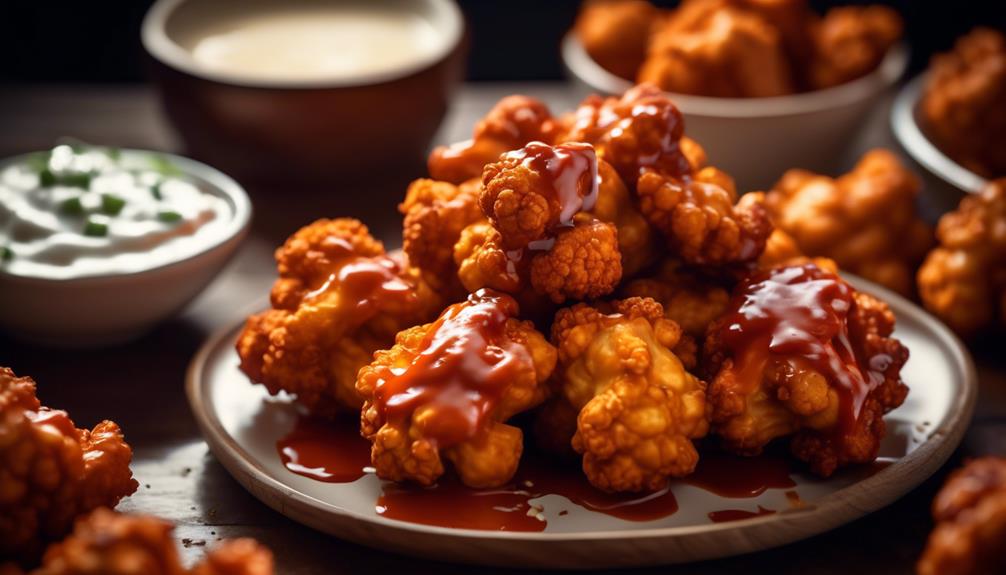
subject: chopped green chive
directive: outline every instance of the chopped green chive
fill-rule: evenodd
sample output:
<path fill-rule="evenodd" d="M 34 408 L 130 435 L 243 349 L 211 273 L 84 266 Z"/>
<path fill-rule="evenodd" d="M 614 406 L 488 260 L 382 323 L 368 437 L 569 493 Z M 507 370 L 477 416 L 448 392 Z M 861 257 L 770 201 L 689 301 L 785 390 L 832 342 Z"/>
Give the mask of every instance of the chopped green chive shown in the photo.
<path fill-rule="evenodd" d="M 26 161 L 26 166 L 32 171 L 39 174 L 48 168 L 49 161 L 51 154 L 50 152 L 39 152 L 30 155 Z"/>
<path fill-rule="evenodd" d="M 108 157 L 114 161 L 118 161 L 121 157 L 121 151 L 119 148 L 111 147 L 107 149 L 107 153 Z"/>
<path fill-rule="evenodd" d="M 58 178 L 59 183 L 72 187 L 78 187 L 86 189 L 90 187 L 90 183 L 92 179 L 92 173 L 76 172 L 61 174 Z"/>
<path fill-rule="evenodd" d="M 155 155 L 151 155 L 149 159 L 152 169 L 153 169 L 163 175 L 168 176 L 177 176 L 182 174 L 182 171 L 169 160 L 163 156 Z"/>
<path fill-rule="evenodd" d="M 160 221 L 168 223 L 173 223 L 182 220 L 182 215 L 175 211 L 167 210 L 157 212 L 157 217 Z"/>
<path fill-rule="evenodd" d="M 65 214 L 70 215 L 82 215 L 85 211 L 80 199 L 80 197 L 73 197 L 65 200 L 60 204 L 60 211 Z"/>
<path fill-rule="evenodd" d="M 56 184 L 56 178 L 52 171 L 47 168 L 43 168 L 39 173 L 40 185 L 44 187 L 50 187 Z"/>
<path fill-rule="evenodd" d="M 0 248 L 0 261 L 5 262 L 12 260 L 14 255 L 13 251 L 10 247 L 6 246 Z"/>
<path fill-rule="evenodd" d="M 149 189 L 153 197 L 158 200 L 163 200 L 163 195 L 161 189 L 162 182 L 158 182 Z"/>
<path fill-rule="evenodd" d="M 106 214 L 114 216 L 119 214 L 123 208 L 126 202 L 123 198 L 112 194 L 102 194 L 101 211 Z"/>
<path fill-rule="evenodd" d="M 85 236 L 98 237 L 103 237 L 107 235 L 108 231 L 108 227 L 106 223 L 94 220 L 95 219 L 89 219 L 85 225 L 83 232 Z"/>

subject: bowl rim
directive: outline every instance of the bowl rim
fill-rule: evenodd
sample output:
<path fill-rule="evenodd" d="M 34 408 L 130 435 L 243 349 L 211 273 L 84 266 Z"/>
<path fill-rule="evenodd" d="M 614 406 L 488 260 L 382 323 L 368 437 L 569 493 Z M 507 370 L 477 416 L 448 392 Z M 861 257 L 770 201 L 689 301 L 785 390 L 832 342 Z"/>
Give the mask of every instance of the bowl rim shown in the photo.
<path fill-rule="evenodd" d="M 14 274 L 0 266 L 0 281 L 9 281 L 40 284 L 67 284 L 81 282 L 97 282 L 133 277 L 160 271 L 184 264 L 217 250 L 236 240 L 240 241 L 248 231 L 253 212 L 252 203 L 246 191 L 234 179 L 213 167 L 192 159 L 166 152 L 133 148 L 118 148 L 123 154 L 140 155 L 156 154 L 167 159 L 185 174 L 199 178 L 211 186 L 216 194 L 223 197 L 227 201 L 233 212 L 224 229 L 219 235 L 200 249 L 184 257 L 170 260 L 162 264 L 127 272 L 111 272 L 91 274 L 85 273 L 68 277 L 47 277 L 36 275 Z M 40 152 L 35 151 L 15 155 L 0 159 L 0 170 Z"/>
<path fill-rule="evenodd" d="M 892 132 L 898 142 L 911 158 L 941 180 L 962 191 L 969 193 L 979 193 L 988 183 L 987 179 L 964 167 L 948 156 L 933 143 L 925 134 L 918 122 L 917 110 L 923 89 L 927 82 L 929 72 L 923 72 L 914 78 L 901 88 L 892 106 L 889 119 Z"/>
<path fill-rule="evenodd" d="M 678 107 L 687 114 L 715 117 L 734 118 L 753 118 L 795 116 L 846 106 L 869 97 L 881 89 L 893 86 L 903 75 L 908 63 L 908 49 L 904 42 L 899 42 L 889 49 L 875 70 L 864 76 L 830 88 L 789 95 L 758 98 L 728 98 L 704 96 L 667 92 Z M 606 70 L 589 56 L 573 29 L 564 36 L 561 45 L 561 56 L 566 67 L 574 76 L 594 89 L 618 94 L 632 87 L 633 83 Z M 605 89 L 605 85 L 615 89 Z"/>
<path fill-rule="evenodd" d="M 141 42 L 145 50 L 157 61 L 176 70 L 205 80 L 249 88 L 280 89 L 311 89 L 344 88 L 375 85 L 407 77 L 431 67 L 449 57 L 462 40 L 464 32 L 464 20 L 459 8 L 453 0 L 422 0 L 448 18 L 449 25 L 446 31 L 438 31 L 437 37 L 443 40 L 441 45 L 428 55 L 409 64 L 391 70 L 342 78 L 314 79 L 287 79 L 263 78 L 248 74 L 209 70 L 197 62 L 189 52 L 169 37 L 165 30 L 165 25 L 171 15 L 182 5 L 193 0 L 156 0 L 144 16 L 141 26 Z"/>

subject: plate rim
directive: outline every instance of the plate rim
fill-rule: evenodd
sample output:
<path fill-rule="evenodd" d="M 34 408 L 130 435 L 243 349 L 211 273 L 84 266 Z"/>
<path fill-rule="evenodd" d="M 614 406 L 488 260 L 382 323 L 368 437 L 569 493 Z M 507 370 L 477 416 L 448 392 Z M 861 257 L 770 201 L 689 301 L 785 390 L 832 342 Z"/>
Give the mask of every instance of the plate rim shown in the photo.
<path fill-rule="evenodd" d="M 972 419 L 977 399 L 977 372 L 970 354 L 960 339 L 935 317 L 902 296 L 864 279 L 843 272 L 843 277 L 857 289 L 877 296 L 889 303 L 899 316 L 906 314 L 926 328 L 952 359 L 955 374 L 960 376 L 961 393 L 954 396 L 945 418 L 930 431 L 928 439 L 913 451 L 876 473 L 817 500 L 811 507 L 729 522 L 696 525 L 558 533 L 490 531 L 426 525 L 359 513 L 316 498 L 276 479 L 246 452 L 226 430 L 209 405 L 208 386 L 203 384 L 202 371 L 210 355 L 243 325 L 244 319 L 219 329 L 205 341 L 189 364 L 186 375 L 186 392 L 194 418 L 212 453 L 242 486 L 263 503 L 297 522 L 336 536 L 328 524 L 322 525 L 304 516 L 319 512 L 362 523 L 359 527 L 401 531 L 416 535 L 446 537 L 457 540 L 521 542 L 530 544 L 635 540 L 655 540 L 725 533 L 740 533 L 748 543 L 742 548 L 718 555 L 698 552 L 682 561 L 737 555 L 787 544 L 817 535 L 886 507 L 925 481 L 945 463 L 961 441 Z M 616 562 L 595 566 L 670 564 L 674 559 L 647 560 L 641 557 L 634 563 Z M 426 553 L 441 559 L 504 565 L 485 555 L 476 560 Z M 378 542 L 349 534 L 339 534 L 341 538 L 373 547 Z M 425 554 L 411 546 L 398 544 L 398 548 L 415 555 Z M 788 526 L 767 537 L 765 530 L 777 524 Z M 898 476 L 905 467 L 912 470 L 908 481 Z M 278 501 L 268 495 L 279 495 L 284 500 Z M 540 565 L 552 565 L 546 557 Z"/>

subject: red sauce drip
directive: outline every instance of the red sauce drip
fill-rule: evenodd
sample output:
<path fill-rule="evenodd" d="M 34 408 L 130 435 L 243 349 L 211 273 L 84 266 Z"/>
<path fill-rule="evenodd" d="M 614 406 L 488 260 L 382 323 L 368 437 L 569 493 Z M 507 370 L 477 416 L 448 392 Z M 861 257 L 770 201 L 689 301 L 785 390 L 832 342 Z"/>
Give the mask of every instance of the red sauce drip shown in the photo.
<path fill-rule="evenodd" d="M 299 417 L 292 432 L 277 441 L 276 446 L 285 467 L 291 472 L 323 482 L 336 483 L 346 483 L 355 481 L 365 475 L 365 468 L 371 465 L 370 453 L 371 443 L 360 435 L 358 419 L 352 418 L 343 418 L 334 420 L 306 417 Z"/>
<path fill-rule="evenodd" d="M 806 506 L 805 502 L 801 498 L 796 490 L 791 490 L 784 493 L 791 508 L 802 508 Z"/>
<path fill-rule="evenodd" d="M 745 457 L 719 452 L 701 454 L 695 473 L 681 480 L 686 483 L 704 489 L 722 497 L 735 498 L 745 498 L 756 497 L 771 488 L 791 488 L 797 486 L 791 476 L 793 469 L 791 459 L 781 454 L 765 453 L 756 457 Z"/>
<path fill-rule="evenodd" d="M 771 269 L 753 275 L 740 285 L 735 293 L 722 335 L 723 342 L 737 360 L 737 367 L 743 381 L 752 386 L 760 383 L 764 366 L 771 360 L 791 362 L 798 367 L 806 366 L 824 375 L 841 394 L 843 406 L 843 427 L 853 424 L 868 394 L 883 381 L 883 371 L 892 359 L 885 355 L 866 357 L 861 351 L 858 337 L 850 337 L 848 318 L 855 304 L 852 288 L 837 276 L 812 264 Z"/>
<path fill-rule="evenodd" d="M 308 301 L 322 298 L 334 291 L 338 291 L 340 304 L 351 313 L 350 317 L 362 322 L 389 303 L 405 304 L 414 300 L 416 296 L 412 286 L 401 277 L 402 265 L 393 255 L 385 255 L 369 257 L 358 256 L 350 243 L 340 238 L 329 238 L 325 240 L 326 247 L 334 252 L 332 256 L 340 265 L 320 287 L 304 296 Z"/>
<path fill-rule="evenodd" d="M 559 226 L 570 226 L 576 213 L 593 209 L 597 199 L 599 179 L 595 149 L 589 144 L 577 142 L 570 142 L 552 146 L 539 142 L 530 142 L 521 149 L 508 152 L 505 157 L 522 161 L 524 165 L 540 174 L 546 181 L 546 187 L 559 206 L 560 213 L 558 222 Z"/>
<path fill-rule="evenodd" d="M 472 438 L 479 432 L 495 408 L 500 397 L 521 367 L 532 363 L 527 350 L 521 345 L 505 338 L 505 327 L 508 319 L 517 315 L 518 306 L 511 296 L 484 289 L 469 296 L 466 302 L 452 305 L 436 320 L 421 345 L 421 350 L 407 367 L 381 367 L 374 394 L 375 405 L 385 421 L 405 422 L 419 408 L 430 414 L 412 425 L 422 425 L 420 431 L 440 448 L 447 448 Z"/>
<path fill-rule="evenodd" d="M 776 511 L 768 509 L 758 506 L 758 510 L 755 512 L 743 510 L 730 509 L 710 512 L 708 516 L 711 521 L 715 523 L 735 521 L 747 519 L 762 516 L 775 514 Z"/>

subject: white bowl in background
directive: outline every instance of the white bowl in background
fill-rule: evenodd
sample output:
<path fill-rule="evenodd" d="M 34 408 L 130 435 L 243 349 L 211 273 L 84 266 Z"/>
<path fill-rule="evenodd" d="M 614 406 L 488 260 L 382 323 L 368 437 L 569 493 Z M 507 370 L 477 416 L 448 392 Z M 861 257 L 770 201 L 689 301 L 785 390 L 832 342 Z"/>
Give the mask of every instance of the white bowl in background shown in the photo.
<path fill-rule="evenodd" d="M 244 190 L 232 178 L 209 166 L 186 158 L 156 152 L 182 171 L 185 176 L 204 192 L 223 198 L 229 209 L 230 219 L 219 234 L 211 238 L 194 254 L 134 272 L 82 276 L 56 279 L 0 271 L 0 330 L 11 337 L 41 344 L 62 347 L 96 347 L 121 343 L 141 335 L 182 308 L 205 288 L 229 260 L 247 232 L 252 212 L 250 200 Z M 0 168 L 26 159 L 26 154 L 0 160 Z M 122 155 L 151 153 L 138 150 L 122 150 Z"/>
<path fill-rule="evenodd" d="M 756 98 L 722 98 L 669 93 L 672 99 L 685 116 L 685 132 L 704 147 L 712 164 L 725 170 L 733 176 L 742 190 L 765 189 L 773 185 L 784 172 L 791 168 L 803 168 L 830 174 L 842 167 L 837 164 L 881 95 L 899 80 L 907 64 L 907 51 L 903 45 L 897 45 L 890 50 L 876 70 L 865 76 L 832 88 L 787 96 Z M 574 32 L 569 32 L 563 40 L 561 51 L 564 65 L 583 93 L 622 94 L 632 83 L 605 70 L 588 55 Z"/>

